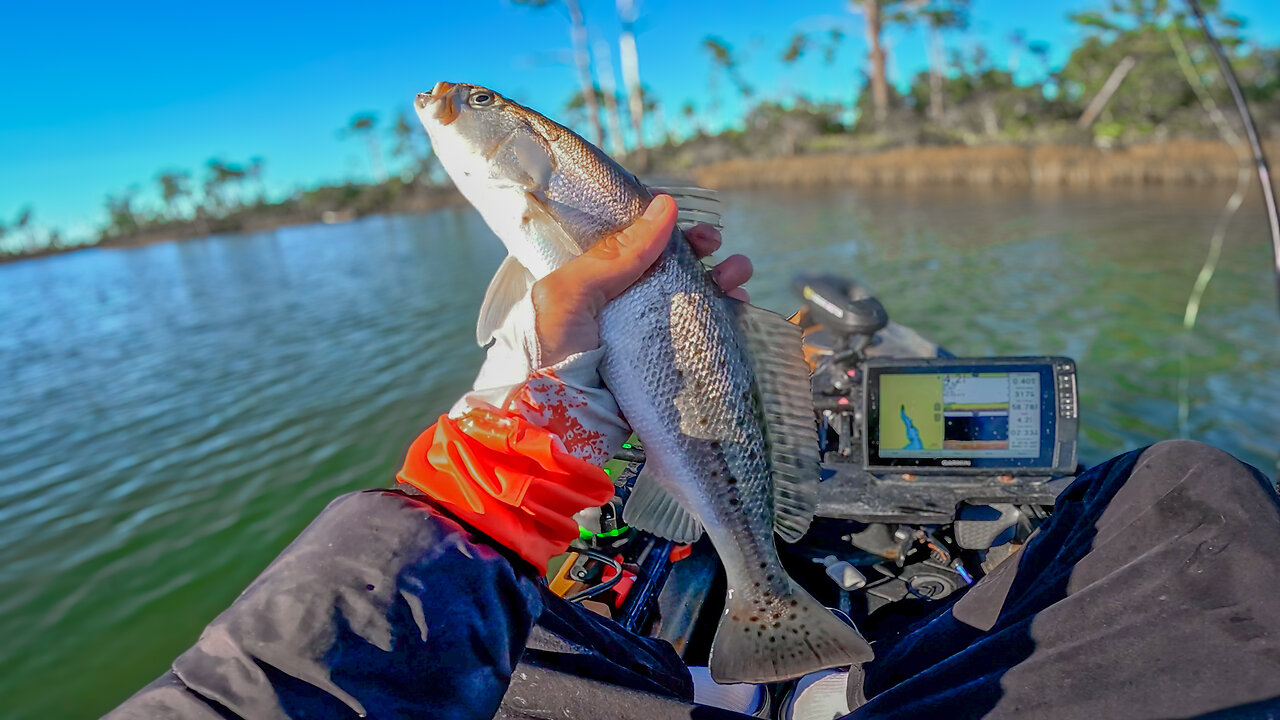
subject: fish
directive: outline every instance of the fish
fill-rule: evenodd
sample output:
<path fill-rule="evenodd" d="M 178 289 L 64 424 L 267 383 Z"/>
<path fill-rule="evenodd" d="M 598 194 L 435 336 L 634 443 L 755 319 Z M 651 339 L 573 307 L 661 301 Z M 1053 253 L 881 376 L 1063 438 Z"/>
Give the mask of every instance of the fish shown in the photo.
<path fill-rule="evenodd" d="M 603 308 L 600 315 L 601 379 L 645 449 L 646 461 L 623 508 L 623 520 L 631 526 L 680 543 L 692 543 L 707 533 L 724 566 L 727 582 L 725 608 L 713 640 L 709 667 L 717 683 L 762 683 L 795 678 L 820 669 L 854 665 L 873 659 L 866 639 L 797 584 L 782 567 L 773 535 L 794 543 L 804 535 L 813 519 L 820 468 L 809 374 L 802 355 L 799 328 L 778 315 L 724 296 L 677 227 L 659 259 L 638 281 Z M 490 283 L 477 322 L 477 341 L 486 345 L 512 306 L 540 279 L 603 239 L 628 227 L 642 214 L 654 195 L 636 176 L 568 128 L 483 86 L 441 81 L 415 99 L 415 110 L 445 171 L 510 252 Z"/>

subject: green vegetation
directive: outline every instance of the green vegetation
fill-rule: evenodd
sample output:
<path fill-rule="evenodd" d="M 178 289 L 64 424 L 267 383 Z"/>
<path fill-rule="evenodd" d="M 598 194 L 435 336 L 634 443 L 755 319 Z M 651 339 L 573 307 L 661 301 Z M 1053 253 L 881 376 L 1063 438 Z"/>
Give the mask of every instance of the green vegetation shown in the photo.
<path fill-rule="evenodd" d="M 1050 67 L 1048 46 L 1020 32 L 1009 38 L 1016 55 L 1002 68 L 981 47 L 947 48 L 949 34 L 970 24 L 969 0 L 856 0 L 849 7 L 863 22 L 869 47 L 865 73 L 849 79 L 860 89 L 852 106 L 812 101 L 802 93 L 781 93 L 782 99 L 762 99 L 743 68 L 743 57 L 724 36 L 709 34 L 699 43 L 713 65 L 703 106 L 688 103 L 668 116 L 653 92 L 641 83 L 634 32 L 638 0 L 616 0 L 622 89 L 613 87 L 612 72 L 593 68 L 587 50 L 588 24 L 578 0 L 515 0 L 533 12 L 554 5 L 565 11 L 579 88 L 563 109 L 563 119 L 637 171 L 671 174 L 734 159 L 858 153 L 923 146 L 1046 144 L 1108 148 L 1178 139 L 1218 139 L 1203 96 L 1224 104 L 1227 94 L 1202 33 L 1167 0 L 1106 0 L 1105 6 L 1069 17 L 1088 34 L 1060 68 Z M 373 184 L 348 183 L 295 191 L 285 199 L 267 200 L 263 182 L 265 160 L 254 157 L 243 163 L 214 158 L 199 173 L 170 168 L 156 174 L 153 194 L 134 186 L 105 198 L 106 222 L 91 243 L 124 244 L 271 228 L 287 224 L 348 219 L 371 213 L 426 210 L 459 200 L 439 168 L 415 117 L 401 110 L 387 128 L 376 113 L 356 113 L 338 135 L 366 145 Z M 1280 134 L 1280 48 L 1257 46 L 1242 37 L 1243 20 L 1224 13 L 1216 0 L 1204 2 L 1239 75 L 1260 126 L 1272 137 Z M 900 88 L 893 87 L 885 78 L 887 51 L 879 40 L 886 28 L 907 25 L 924 27 L 929 67 Z M 85 245 L 66 243 L 57 231 L 39 226 L 30 207 L 8 223 L 0 219 L 0 260 L 46 254 Z M 845 44 L 844 32 L 829 28 L 793 35 L 776 59 L 788 68 L 811 52 L 832 66 Z M 744 111 L 739 125 L 711 135 L 707 128 L 721 119 L 724 90 L 736 93 Z M 382 150 L 389 139 L 392 174 Z"/>

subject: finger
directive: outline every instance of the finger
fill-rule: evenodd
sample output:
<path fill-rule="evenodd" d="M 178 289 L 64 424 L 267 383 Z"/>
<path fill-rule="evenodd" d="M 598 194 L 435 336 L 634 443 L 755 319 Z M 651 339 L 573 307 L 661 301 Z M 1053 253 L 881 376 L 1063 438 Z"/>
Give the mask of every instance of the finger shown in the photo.
<path fill-rule="evenodd" d="M 641 217 L 623 232 L 603 239 L 582 255 L 570 261 L 547 277 L 558 286 L 578 289 L 584 293 L 584 299 L 593 304 L 597 310 L 610 300 L 619 295 L 638 279 L 658 258 L 669 241 L 674 228 L 677 214 L 676 204 L 669 196 L 659 195 L 654 199 Z"/>
<path fill-rule="evenodd" d="M 725 294 L 729 297 L 745 302 L 750 302 L 750 298 L 748 292 L 743 288 L 739 287 L 728 291 Z"/>
<path fill-rule="evenodd" d="M 712 269 L 712 276 L 716 283 L 726 292 L 742 285 L 748 281 L 753 273 L 753 267 L 749 259 L 742 254 L 736 254 L 727 258 Z"/>
<path fill-rule="evenodd" d="M 720 231 L 713 226 L 705 224 L 697 224 L 685 231 L 685 237 L 689 242 L 698 258 L 702 258 L 711 255 L 722 246 L 722 237 Z"/>

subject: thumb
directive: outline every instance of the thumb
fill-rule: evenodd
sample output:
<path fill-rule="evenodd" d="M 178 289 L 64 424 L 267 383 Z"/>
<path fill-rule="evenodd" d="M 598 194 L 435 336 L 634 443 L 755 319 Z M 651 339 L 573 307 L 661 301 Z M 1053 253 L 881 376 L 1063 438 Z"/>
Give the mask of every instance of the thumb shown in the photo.
<path fill-rule="evenodd" d="M 586 252 L 561 268 L 570 277 L 562 278 L 582 288 L 598 309 L 630 287 L 659 257 L 667 245 L 675 226 L 677 211 L 676 203 L 668 195 L 658 195 L 653 199 L 643 215 L 622 233 L 602 239 Z"/>

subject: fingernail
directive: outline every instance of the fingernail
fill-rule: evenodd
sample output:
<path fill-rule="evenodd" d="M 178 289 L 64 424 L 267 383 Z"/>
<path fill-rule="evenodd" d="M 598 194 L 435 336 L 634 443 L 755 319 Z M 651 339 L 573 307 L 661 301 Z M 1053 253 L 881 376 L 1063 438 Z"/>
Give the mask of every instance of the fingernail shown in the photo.
<path fill-rule="evenodd" d="M 669 205 L 675 201 L 668 195 L 656 195 L 646 209 L 643 215 L 646 219 L 659 219 L 669 211 Z"/>

